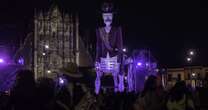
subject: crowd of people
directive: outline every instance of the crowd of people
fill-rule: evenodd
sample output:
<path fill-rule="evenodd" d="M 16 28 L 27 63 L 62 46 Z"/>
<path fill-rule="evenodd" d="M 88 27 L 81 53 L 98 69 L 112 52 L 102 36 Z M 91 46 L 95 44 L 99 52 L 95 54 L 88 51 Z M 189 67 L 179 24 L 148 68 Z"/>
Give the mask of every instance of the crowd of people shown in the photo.
<path fill-rule="evenodd" d="M 156 81 L 157 81 L 155 76 L 150 76 L 147 80 L 145 84 L 144 89 L 137 100 L 134 106 L 135 109 L 138 110 L 195 110 L 196 108 L 195 104 L 194 106 L 194 101 L 193 94 L 190 92 L 186 86 L 185 82 L 181 81 L 178 81 L 175 85 L 169 92 L 165 91 L 164 90 L 162 87 L 155 85 L 157 84 Z"/>
<path fill-rule="evenodd" d="M 47 78 L 41 78 L 35 81 L 34 77 L 34 73 L 28 70 L 21 70 L 17 72 L 15 84 L 12 89 L 8 92 L 2 92 L 0 98 L 0 110 L 199 110 L 201 102 L 200 103 L 199 95 L 198 91 L 190 88 L 186 86 L 185 82 L 179 81 L 169 90 L 165 90 L 162 86 L 157 84 L 157 77 L 153 76 L 149 76 L 145 83 L 143 91 L 139 93 L 135 93 L 131 92 L 115 93 L 109 89 L 107 92 L 102 91 L 97 96 L 94 92 L 94 89 L 86 86 L 86 85 L 78 83 L 70 83 L 70 82 L 66 85 L 59 86 L 53 79 Z"/>

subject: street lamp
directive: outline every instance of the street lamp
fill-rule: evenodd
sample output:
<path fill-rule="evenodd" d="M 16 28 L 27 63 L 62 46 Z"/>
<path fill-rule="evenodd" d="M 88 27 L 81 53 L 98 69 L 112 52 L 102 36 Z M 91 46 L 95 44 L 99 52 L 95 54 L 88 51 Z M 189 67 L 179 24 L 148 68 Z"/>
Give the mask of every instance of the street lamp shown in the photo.
<path fill-rule="evenodd" d="M 189 53 L 190 56 L 193 56 L 195 53 L 192 49 Z"/>
<path fill-rule="evenodd" d="M 47 53 L 42 53 L 43 56 L 47 55 L 45 54 Z"/>
<path fill-rule="evenodd" d="M 188 54 L 187 55 L 188 57 L 186 59 L 188 63 L 191 63 L 193 58 L 195 55 L 196 54 L 194 50 L 192 49 L 191 49 L 187 52 Z M 191 76 L 192 77 L 191 80 L 194 80 L 194 84 L 193 87 L 196 87 L 196 80 L 197 78 L 196 73 L 192 73 L 192 68 L 190 64 L 190 73 L 189 73 Z"/>
<path fill-rule="evenodd" d="M 48 49 L 49 49 L 49 45 L 45 45 L 45 48 Z"/>
<path fill-rule="evenodd" d="M 190 57 L 188 57 L 186 58 L 187 62 L 191 62 L 192 60 L 192 58 Z"/>
<path fill-rule="evenodd" d="M 194 87 L 196 87 L 197 81 L 196 83 L 197 78 L 196 73 L 192 73 L 192 80 L 194 80 Z"/>
<path fill-rule="evenodd" d="M 51 72 L 51 70 L 47 70 L 47 73 L 50 74 Z"/>
<path fill-rule="evenodd" d="M 192 77 L 195 77 L 196 75 L 196 73 L 192 73 Z"/>

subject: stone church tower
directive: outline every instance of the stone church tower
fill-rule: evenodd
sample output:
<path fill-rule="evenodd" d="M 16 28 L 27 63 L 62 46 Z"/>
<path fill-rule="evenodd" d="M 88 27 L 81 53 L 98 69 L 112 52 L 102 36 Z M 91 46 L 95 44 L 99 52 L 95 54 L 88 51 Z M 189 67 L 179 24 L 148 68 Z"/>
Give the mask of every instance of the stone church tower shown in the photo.
<path fill-rule="evenodd" d="M 79 34 L 79 19 L 78 14 L 70 13 L 66 13 L 60 10 L 58 6 L 56 5 L 52 5 L 52 6 L 49 10 L 45 11 L 46 10 L 42 11 L 35 12 L 34 23 L 34 49 L 33 53 L 34 61 L 33 60 L 35 76 L 37 78 L 43 76 L 49 76 L 53 77 L 58 70 L 59 69 L 64 67 L 70 62 L 76 63 L 79 66 L 88 66 L 90 65 L 90 61 L 81 61 L 84 59 L 79 56 L 83 56 L 84 53 L 86 54 L 87 52 L 82 53 L 82 55 L 80 55 L 83 49 L 84 50 L 85 50 L 83 46 L 81 47 L 83 44 Z M 86 56 L 84 55 L 85 56 L 84 60 L 86 60 Z M 82 63 L 85 62 L 85 64 Z"/>

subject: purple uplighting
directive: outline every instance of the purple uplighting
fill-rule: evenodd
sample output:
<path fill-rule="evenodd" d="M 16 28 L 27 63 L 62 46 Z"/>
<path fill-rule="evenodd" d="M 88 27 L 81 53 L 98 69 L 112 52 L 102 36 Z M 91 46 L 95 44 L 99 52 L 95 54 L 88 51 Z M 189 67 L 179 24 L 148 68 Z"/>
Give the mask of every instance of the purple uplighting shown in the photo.
<path fill-rule="evenodd" d="M 142 64 L 143 63 L 139 62 L 138 61 L 137 66 L 142 66 Z"/>
<path fill-rule="evenodd" d="M 24 65 L 24 60 L 25 59 L 21 58 L 19 60 L 18 58 L 18 62 L 20 65 Z"/>
<path fill-rule="evenodd" d="M 149 63 L 146 63 L 146 66 L 149 66 Z"/>
<path fill-rule="evenodd" d="M 60 84 L 64 84 L 64 79 L 63 78 L 59 78 L 59 82 Z"/>
<path fill-rule="evenodd" d="M 4 59 L 0 58 L 0 63 L 4 63 Z"/>

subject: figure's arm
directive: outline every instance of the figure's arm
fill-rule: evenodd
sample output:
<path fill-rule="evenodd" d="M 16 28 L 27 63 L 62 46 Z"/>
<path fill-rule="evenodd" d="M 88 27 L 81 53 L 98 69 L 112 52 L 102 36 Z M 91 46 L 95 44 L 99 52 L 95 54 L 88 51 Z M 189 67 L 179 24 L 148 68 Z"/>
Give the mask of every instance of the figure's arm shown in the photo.
<path fill-rule="evenodd" d="M 117 40 L 117 50 L 118 48 L 119 52 L 122 52 L 123 46 L 123 38 L 122 31 L 121 27 L 118 27 Z"/>
<path fill-rule="evenodd" d="M 100 62 L 99 59 L 100 61 L 101 51 L 101 40 L 99 36 L 100 36 L 99 33 L 99 29 L 96 29 L 96 62 Z"/>
<path fill-rule="evenodd" d="M 118 54 L 118 58 L 120 59 L 118 59 L 121 65 L 120 66 L 120 74 L 123 74 L 123 67 L 124 69 L 123 64 L 123 38 L 122 31 L 121 27 L 118 27 L 117 36 L 117 44 Z"/>
<path fill-rule="evenodd" d="M 123 40 L 122 31 L 121 27 L 118 27 L 117 33 L 117 37 L 116 42 L 117 40 L 116 44 L 117 42 L 116 47 L 118 49 L 119 61 L 123 62 L 122 61 L 122 54 L 123 50 L 122 52 L 123 48 Z"/>

